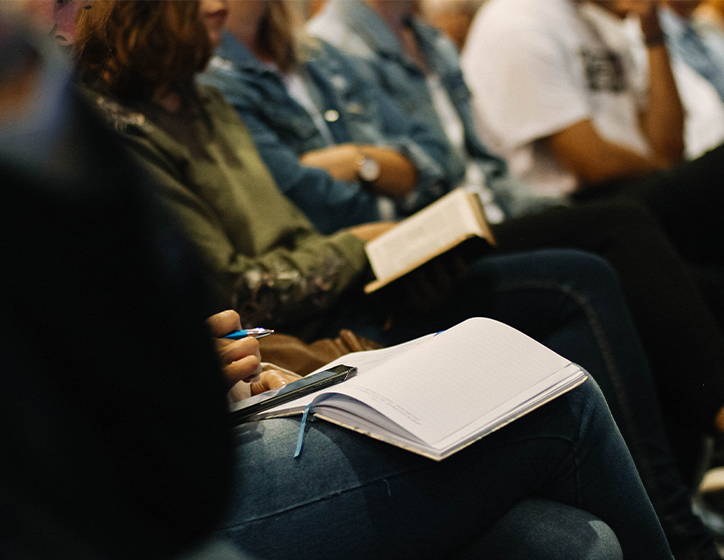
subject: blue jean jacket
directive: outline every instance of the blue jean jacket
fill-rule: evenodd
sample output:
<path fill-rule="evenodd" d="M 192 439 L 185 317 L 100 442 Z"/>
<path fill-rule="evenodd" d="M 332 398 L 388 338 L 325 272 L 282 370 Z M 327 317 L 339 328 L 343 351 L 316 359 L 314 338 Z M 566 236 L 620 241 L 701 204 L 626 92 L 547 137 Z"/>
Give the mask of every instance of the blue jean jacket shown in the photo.
<path fill-rule="evenodd" d="M 660 11 L 660 22 L 666 36 L 666 42 L 670 55 L 680 59 L 712 84 L 724 101 L 724 52 L 722 48 L 724 41 L 721 36 L 711 32 L 701 32 L 692 20 L 682 17 L 668 7 Z"/>
<path fill-rule="evenodd" d="M 298 157 L 307 152 L 326 147 L 327 143 L 308 111 L 289 95 L 279 73 L 261 62 L 230 34 L 224 33 L 221 44 L 200 80 L 219 89 L 234 107 L 249 130 L 262 158 L 272 173 L 279 187 L 310 219 L 321 232 L 328 233 L 356 224 L 407 215 L 442 195 L 449 185 L 438 162 L 447 159 L 447 143 L 442 141 L 424 125 L 411 119 L 369 80 L 365 80 L 356 72 L 359 65 L 322 41 L 300 68 L 319 94 L 321 101 L 320 113 L 324 115 L 335 143 L 363 143 L 394 148 L 414 162 L 418 175 L 417 187 L 409 197 L 394 204 L 381 202 L 388 199 L 372 192 L 361 183 L 335 180 L 325 170 L 300 165 Z"/>
<path fill-rule="evenodd" d="M 424 72 L 406 57 L 399 41 L 378 14 L 359 0 L 328 0 L 323 11 L 309 22 L 308 31 L 313 35 L 364 61 L 368 78 L 372 79 L 412 117 L 426 123 L 440 138 L 448 142 L 429 90 Z M 489 150 L 480 139 L 476 129 L 471 102 L 471 93 L 465 82 L 459 62 L 459 55 L 453 43 L 439 31 L 416 18 L 411 18 L 409 24 L 431 70 L 438 75 L 451 100 L 464 127 L 466 150 L 481 168 L 497 203 L 508 217 L 528 212 L 549 204 L 548 200 L 537 198 L 529 188 L 510 174 L 504 161 Z M 452 178 L 453 184 L 460 182 L 465 175 L 465 162 L 459 153 L 450 149 L 443 163 L 446 177 Z"/>

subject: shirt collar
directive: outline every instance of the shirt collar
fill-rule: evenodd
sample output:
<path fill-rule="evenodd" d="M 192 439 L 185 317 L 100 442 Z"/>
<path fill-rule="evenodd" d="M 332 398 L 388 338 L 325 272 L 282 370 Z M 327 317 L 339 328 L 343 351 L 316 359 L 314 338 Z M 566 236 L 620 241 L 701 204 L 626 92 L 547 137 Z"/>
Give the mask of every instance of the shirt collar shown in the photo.
<path fill-rule="evenodd" d="M 243 70 L 250 70 L 262 73 L 270 71 L 269 66 L 260 61 L 239 41 L 229 32 L 225 30 L 222 34 L 221 42 L 214 54 L 214 58 L 229 62 Z"/>
<path fill-rule="evenodd" d="M 369 7 L 359 0 L 328 0 L 330 11 L 339 15 L 346 25 L 362 36 L 367 43 L 378 51 L 404 58 L 404 54 L 398 40 L 388 27 L 385 21 Z"/>
<path fill-rule="evenodd" d="M 684 36 L 688 30 L 693 30 L 693 27 L 683 18 L 668 7 L 665 6 L 661 8 L 659 13 L 662 26 L 665 33 L 673 39 Z"/>

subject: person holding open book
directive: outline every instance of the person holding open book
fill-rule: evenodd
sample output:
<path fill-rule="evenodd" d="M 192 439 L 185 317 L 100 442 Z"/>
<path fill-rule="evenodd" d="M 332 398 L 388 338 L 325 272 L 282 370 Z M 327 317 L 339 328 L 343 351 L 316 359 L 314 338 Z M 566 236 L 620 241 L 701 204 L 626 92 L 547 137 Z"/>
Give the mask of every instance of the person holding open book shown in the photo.
<path fill-rule="evenodd" d="M 181 220 L 212 270 L 218 309 L 233 303 L 245 322 L 279 326 L 309 339 L 337 333 L 344 326 L 389 345 L 448 327 L 474 315 L 486 315 L 516 326 L 589 370 L 611 387 L 619 386 L 630 392 L 646 422 L 636 427 L 623 415 L 628 433 L 646 430 L 646 437 L 631 439 L 633 449 L 655 436 L 659 416 L 646 363 L 610 268 L 599 258 L 573 251 L 548 251 L 517 255 L 494 255 L 476 262 L 452 295 L 429 315 L 399 315 L 395 322 L 385 324 L 389 311 L 357 290 L 368 274 L 364 238 L 390 226 L 377 223 L 326 237 L 316 232 L 299 210 L 280 193 L 233 110 L 214 90 L 193 85 L 193 75 L 205 64 L 204 38 L 178 44 L 177 56 L 185 61 L 172 66 L 164 61 L 160 75 L 151 71 L 155 51 L 139 41 L 132 47 L 122 41 L 124 30 L 148 20 L 133 10 L 168 10 L 166 3 L 97 3 L 81 14 L 77 47 L 80 77 L 99 92 L 90 95 L 95 105 L 111 120 L 129 149 L 159 182 L 161 195 Z M 224 8 L 218 8 L 205 20 L 217 37 Z M 117 39 L 130 51 L 122 63 L 108 47 Z M 672 469 L 670 457 L 662 457 L 655 468 Z"/>

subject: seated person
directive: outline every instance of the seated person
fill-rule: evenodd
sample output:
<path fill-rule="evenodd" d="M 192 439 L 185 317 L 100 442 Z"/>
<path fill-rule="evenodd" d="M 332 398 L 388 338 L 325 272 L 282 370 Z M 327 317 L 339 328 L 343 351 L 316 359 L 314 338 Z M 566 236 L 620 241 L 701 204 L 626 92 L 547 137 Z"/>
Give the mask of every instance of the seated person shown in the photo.
<path fill-rule="evenodd" d="M 554 9 L 542 13 L 540 4 L 530 0 L 490 1 L 475 20 L 464 57 L 465 69 L 485 126 L 511 163 L 514 172 L 527 179 L 538 190 L 572 202 L 594 199 L 622 198 L 650 208 L 681 254 L 696 267 L 719 269 L 724 261 L 724 233 L 719 215 L 724 202 L 719 184 L 722 146 L 691 162 L 681 163 L 683 152 L 683 113 L 657 14 L 657 2 L 582 2 L 574 0 L 556 1 Z M 627 64 L 629 53 L 618 45 L 621 24 L 616 18 L 640 12 L 641 29 L 648 49 L 649 69 L 648 92 L 638 91 Z M 585 57 L 570 56 L 572 52 L 585 53 Z M 493 80 L 498 87 L 487 87 Z"/>
<path fill-rule="evenodd" d="M 230 495 L 233 440 L 223 396 L 225 386 L 203 317 L 206 289 L 194 255 L 154 198 L 154 186 L 139 174 L 54 67 L 9 34 L 0 15 L 0 85 L 0 175 L 4 179 L 0 209 L 4 263 L 0 345 L 5 358 L 2 374 L 3 449 L 0 480 L 4 524 L 0 529 L 3 555 L 12 558 L 174 558 L 208 535 L 229 500 L 240 498 L 236 515 L 253 513 L 259 504 L 303 498 L 313 479 L 326 481 L 309 506 L 323 509 L 324 518 L 354 496 L 363 502 L 324 523 L 278 519 L 287 526 L 265 541 L 276 551 L 263 557 L 291 557 L 309 537 L 308 552 L 319 557 L 369 557 L 369 547 L 379 543 L 379 553 L 391 558 L 406 544 L 395 522 L 371 531 L 366 521 L 382 520 L 382 514 L 415 523 L 419 501 L 435 485 L 448 496 L 442 502 L 430 501 L 423 509 L 433 517 L 417 530 L 440 529 L 433 555 L 443 546 L 460 555 L 480 549 L 492 535 L 479 536 L 487 520 L 511 511 L 491 527 L 493 533 L 505 534 L 520 514 L 529 521 L 540 513 L 540 499 L 511 508 L 512 502 L 529 492 L 560 500 L 543 504 L 547 514 L 580 506 L 617 522 L 626 553 L 654 559 L 671 557 L 625 447 L 594 382 L 588 382 L 556 402 L 533 413 L 529 428 L 521 426 L 440 469 L 440 465 L 396 451 L 338 428 L 309 431 L 318 457 L 308 453 L 298 466 L 271 451 L 273 434 L 298 429 L 294 421 L 270 421 L 238 428 L 238 494 Z M 590 558 L 592 540 L 602 539 L 596 558 L 621 559 L 621 550 L 611 529 L 589 514 L 587 539 L 576 540 L 576 558 Z M 479 496 L 482 514 L 462 537 L 461 526 L 451 526 L 468 500 L 461 501 L 456 515 L 436 508 L 472 494 L 475 487 L 487 486 L 491 496 Z M 358 485 L 354 492 L 341 492 L 332 477 L 358 479 L 384 472 L 394 499 L 376 500 L 378 484 Z M 500 468 L 499 453 L 529 468 L 519 481 Z M 501 500 L 498 512 L 491 502 L 501 476 L 519 489 Z M 204 547 L 192 558 L 237 559 L 229 549 Z M 292 481 L 295 472 L 306 477 L 295 495 L 280 491 L 280 482 Z M 332 454 L 368 447 L 360 457 L 326 462 Z M 237 348 L 243 366 L 253 368 L 255 350 Z M 211 331 L 230 329 L 219 315 L 210 320 Z M 553 473 L 549 480 L 539 479 L 545 462 Z M 345 548 L 356 540 L 367 544 L 345 554 Z M 335 441 L 320 441 L 316 434 L 333 435 Z M 53 331 L 39 342 L 43 327 Z M 480 474 L 469 481 L 469 467 Z M 550 445 L 553 433 L 562 444 Z M 42 83 L 42 95 L 32 88 Z M 4 49 L 11 36 L 13 49 Z M 531 486 L 523 492 L 520 480 Z M 395 556 L 406 557 L 406 547 Z"/>
<path fill-rule="evenodd" d="M 219 88 L 238 113 L 249 130 L 263 160 L 271 171 L 278 186 L 313 222 L 322 233 L 332 233 L 348 225 L 407 215 L 444 194 L 444 172 L 439 163 L 447 156 L 447 145 L 422 125 L 410 119 L 373 84 L 365 81 L 356 73 L 354 62 L 324 43 L 294 40 L 296 11 L 291 5 L 275 0 L 247 0 L 230 2 L 227 29 L 206 73 L 201 75 L 202 81 Z M 259 45 L 243 44 L 238 38 L 259 37 Z"/>
<path fill-rule="evenodd" d="M 680 2 L 664 2 L 659 9 L 660 22 L 670 57 L 671 68 L 684 112 L 684 129 L 685 159 L 695 159 L 724 142 L 724 103 L 717 89 L 717 84 L 724 86 L 724 80 L 718 77 L 724 70 L 724 58 L 719 59 L 691 19 L 691 13 L 699 2 L 695 0 L 687 0 Z M 623 22 L 611 19 L 606 12 L 599 12 L 600 19 L 606 20 L 625 31 L 628 37 L 632 63 L 631 75 L 640 88 L 645 88 L 649 77 L 648 60 L 648 48 L 645 44 L 637 17 L 627 17 Z"/>
<path fill-rule="evenodd" d="M 470 540 L 464 523 L 453 511 L 451 489 L 438 489 L 442 481 L 454 473 L 435 472 L 439 467 L 453 462 L 462 452 L 437 463 L 323 422 L 315 422 L 305 434 L 305 448 L 299 459 L 292 459 L 290 453 L 295 447 L 299 430 L 298 420 L 276 419 L 240 425 L 235 429 L 241 443 L 238 455 L 240 477 L 231 510 L 220 533 L 242 549 L 262 558 L 285 558 L 300 547 L 320 558 L 364 558 L 383 556 L 387 558 L 439 558 L 450 554 L 462 558 L 561 558 L 563 554 L 577 558 L 616 558 L 626 552 L 601 521 L 576 507 L 569 508 L 543 490 L 544 500 L 527 499 L 511 509 L 498 521 L 484 528 L 480 537 Z M 226 312 L 210 319 L 212 332 L 219 336 L 239 327 L 238 315 Z M 479 465 L 462 467 L 475 472 L 480 485 L 492 490 L 490 480 L 478 479 L 484 464 L 490 467 L 502 456 L 491 456 L 489 450 Z M 534 464 L 520 457 L 523 450 L 494 444 L 493 448 L 517 463 Z M 465 504 L 458 504 L 475 527 L 479 516 L 474 497 Z M 435 513 L 426 503 L 430 494 L 434 503 L 446 505 Z M 472 445 L 470 452 L 485 445 L 489 436 Z M 228 352 L 240 341 L 223 340 Z M 254 375 L 253 360 L 246 363 L 247 375 Z M 323 473 L 324 485 L 309 484 Z M 324 523 L 308 523 L 309 518 L 324 518 Z M 468 487 L 468 483 L 459 480 L 452 486 Z M 452 530 L 447 539 L 442 538 L 442 530 Z M 265 470 L 258 469 L 260 457 L 264 460 Z M 657 558 L 659 552 L 649 550 L 650 557 Z M 503 488 L 500 495 L 509 494 L 511 488 Z M 226 369 L 235 363 L 225 360 Z M 243 350 L 234 357 L 246 356 Z M 505 428 L 514 427 L 520 419 Z"/>
<path fill-rule="evenodd" d="M 672 57 L 680 59 L 710 83 L 719 94 L 720 100 L 724 101 L 724 42 L 724 32 L 702 29 L 697 23 L 694 17 L 695 10 L 702 4 L 704 0 L 689 0 L 679 1 L 665 0 L 660 12 L 662 29 L 665 33 L 667 47 Z"/>
<path fill-rule="evenodd" d="M 99 29 L 120 29 L 146 21 L 132 11 L 140 8 L 133 2 L 97 4 L 82 14 L 76 46 L 83 81 L 106 94 L 93 96 L 95 104 L 109 116 L 126 143 L 160 183 L 162 197 L 172 207 L 212 268 L 219 307 L 233 302 L 246 324 L 277 325 L 310 339 L 336 333 L 340 327 L 348 327 L 388 345 L 450 326 L 472 315 L 489 315 L 521 329 L 596 373 L 611 389 L 611 399 L 618 399 L 613 386 L 621 381 L 632 392 L 646 394 L 637 410 L 643 415 L 646 432 L 659 421 L 644 355 L 632 342 L 637 339 L 617 292 L 604 278 L 612 273 L 601 260 L 575 252 L 553 251 L 521 255 L 493 256 L 475 263 L 463 283 L 435 310 L 426 314 L 397 315 L 392 323 L 385 324 L 389 309 L 360 295 L 358 289 L 368 270 L 362 238 L 386 226 L 380 223 L 327 237 L 318 235 L 298 210 L 277 189 L 233 110 L 217 94 L 206 88 L 193 89 L 193 74 L 206 63 L 202 51 L 184 53 L 192 59 L 173 66 L 177 78 L 158 84 L 156 75 L 143 75 L 152 52 L 137 42 L 120 74 L 105 72 L 116 61 L 108 56 L 107 38 L 94 32 Z M 665 457 L 653 467 L 671 473 L 671 458 Z M 218 38 L 217 17 L 206 17 L 213 35 Z M 202 2 L 203 14 L 216 14 L 220 9 Z M 683 492 L 673 500 L 688 509 Z M 575 344 L 565 332 L 575 332 Z M 206 38 L 197 39 L 200 51 Z M 157 31 L 173 34 L 173 28 Z M 640 429 L 626 420 L 634 432 Z M 164 2 L 157 9 L 170 9 Z M 614 348 L 615 359 L 607 350 Z"/>
<path fill-rule="evenodd" d="M 669 167 L 681 161 L 683 150 L 683 114 L 658 16 L 658 2 L 588 2 L 581 0 L 561 0 L 543 19 L 534 2 L 515 0 L 511 2 L 490 2 L 480 12 L 470 32 L 469 42 L 463 55 L 463 65 L 485 128 L 511 163 L 514 173 L 524 177 L 537 189 L 558 196 L 610 181 L 624 180 Z M 640 85 L 629 77 L 629 53 L 619 45 L 628 46 L 620 18 L 641 13 L 640 24 L 649 55 L 650 90 L 646 93 L 636 88 Z M 583 136 L 579 150 L 591 150 L 593 139 L 598 143 L 592 157 L 565 152 L 566 136 L 554 137 L 569 128 Z M 520 136 L 524 126 L 531 128 L 535 115 L 546 114 L 553 127 L 537 126 L 535 138 Z M 569 77 L 562 82 L 554 103 L 546 98 L 544 75 L 549 83 L 555 82 L 554 74 Z M 521 110 L 521 103 L 510 99 L 511 94 L 525 88 L 528 101 L 525 111 L 516 113 L 516 119 L 503 125 L 511 112 Z M 499 34 L 512 49 L 499 47 L 483 61 L 479 55 Z M 544 72 L 519 74 L 523 66 L 544 63 L 552 65 Z M 562 112 L 556 105 L 569 108 L 569 126 L 556 128 Z M 571 31 L 553 48 L 549 48 L 562 28 Z M 572 48 L 584 53 L 581 57 L 563 58 Z M 494 75 L 501 88 L 484 88 Z M 595 74 L 593 70 L 599 60 L 611 60 Z M 521 153 L 523 149 L 531 152 L 525 167 Z M 505 82 L 511 72 L 516 72 L 516 81 Z M 524 35 L 529 39 L 524 42 L 514 39 Z"/>
<path fill-rule="evenodd" d="M 691 265 L 678 255 L 667 235 L 643 207 L 620 201 L 573 206 L 553 196 L 561 206 L 536 211 L 524 204 L 511 204 L 528 198 L 502 162 L 490 155 L 476 131 L 475 111 L 461 71 L 456 51 L 450 41 L 415 15 L 417 3 L 392 0 L 329 0 L 321 14 L 310 22 L 308 30 L 347 51 L 355 53 L 366 63 L 371 78 L 413 116 L 449 137 L 451 159 L 457 158 L 460 170 L 480 165 L 489 170 L 484 176 L 500 206 L 508 211 L 508 219 L 492 227 L 502 251 L 527 250 L 548 247 L 571 247 L 594 252 L 605 257 L 618 273 L 628 303 L 652 365 L 668 431 L 680 469 L 688 480 L 696 476 L 697 441 L 701 441 L 701 434 L 710 433 L 712 416 L 695 421 L 688 410 L 697 409 L 702 398 L 714 397 L 692 394 L 694 387 L 712 387 L 724 379 L 722 363 L 724 312 L 717 281 L 692 275 Z M 690 358 L 696 355 L 700 366 L 695 369 L 705 377 L 685 387 L 680 372 L 691 367 Z M 464 135 L 456 134 L 451 117 L 457 116 Z M 709 289 L 707 300 L 702 296 L 701 288 Z M 692 325 L 682 331 L 680 324 Z M 689 402 L 682 407 L 682 398 Z"/>
<path fill-rule="evenodd" d="M 724 203 L 720 182 L 722 146 L 694 160 L 682 163 L 682 112 L 654 2 L 581 2 L 573 0 L 557 1 L 554 9 L 543 14 L 537 2 L 525 0 L 492 1 L 481 11 L 473 28 L 464 58 L 465 67 L 484 125 L 510 160 L 513 171 L 529 179 L 536 189 L 573 204 L 597 200 L 626 200 L 651 210 L 669 239 L 691 267 L 720 323 L 724 313 L 722 283 L 724 263 L 724 232 L 719 215 Z M 649 65 L 649 91 L 640 91 L 629 70 L 627 49 L 620 47 L 621 25 L 620 17 L 641 12 L 640 24 L 647 46 Z M 573 51 L 587 53 L 585 58 L 570 56 Z M 571 30 L 564 37 L 558 36 L 562 28 Z M 493 80 L 497 87 L 486 87 Z"/>

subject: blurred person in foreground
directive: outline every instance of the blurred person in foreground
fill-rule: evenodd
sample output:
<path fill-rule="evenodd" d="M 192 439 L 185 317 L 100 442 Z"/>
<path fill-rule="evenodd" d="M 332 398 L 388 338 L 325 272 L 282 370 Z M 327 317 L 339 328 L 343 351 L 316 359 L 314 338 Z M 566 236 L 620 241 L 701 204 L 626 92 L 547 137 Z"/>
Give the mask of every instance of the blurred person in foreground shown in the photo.
<path fill-rule="evenodd" d="M 3 512 L 0 527 L 0 556 L 10 559 L 167 558 L 190 550 L 206 539 L 226 509 L 231 489 L 233 441 L 227 418 L 226 389 L 204 319 L 208 312 L 205 283 L 193 263 L 197 261 L 151 193 L 152 187 L 135 169 L 89 108 L 75 92 L 62 56 L 0 11 L 0 203 L 3 263 L 0 338 L 2 389 L 0 412 L 0 501 Z"/>

